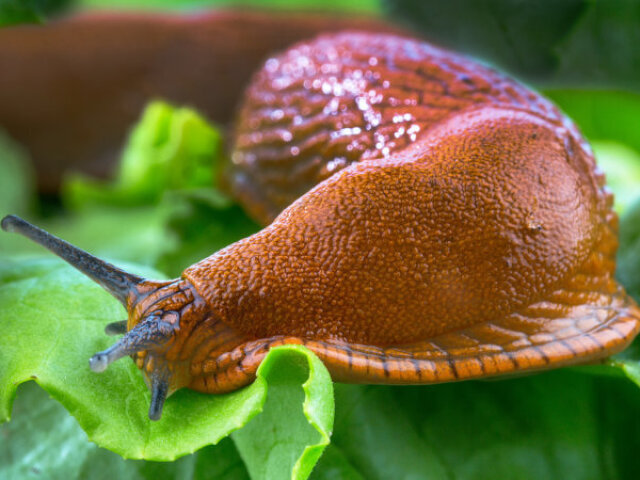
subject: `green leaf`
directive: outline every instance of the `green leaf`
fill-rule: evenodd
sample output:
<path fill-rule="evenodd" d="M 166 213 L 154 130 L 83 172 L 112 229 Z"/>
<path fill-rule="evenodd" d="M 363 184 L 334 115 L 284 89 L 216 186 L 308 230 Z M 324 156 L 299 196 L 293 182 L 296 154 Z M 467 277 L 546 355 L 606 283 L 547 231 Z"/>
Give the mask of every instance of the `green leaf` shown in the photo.
<path fill-rule="evenodd" d="M 586 137 L 591 140 L 609 140 L 618 142 L 626 145 L 637 152 L 640 152 L 640 137 L 638 133 L 638 124 L 640 117 L 640 94 L 630 92 L 610 90 L 597 90 L 581 88 L 582 89 L 545 89 L 544 94 L 552 100 L 571 118 L 576 122 Z"/>
<path fill-rule="evenodd" d="M 624 212 L 636 201 L 640 199 L 640 153 L 639 153 L 624 145 L 613 141 L 592 141 L 592 145 L 597 161 L 599 167 L 603 169 L 606 174 L 607 186 L 614 192 L 614 204 L 616 211 L 620 214 Z M 640 122 L 640 115 L 638 119 Z"/>
<path fill-rule="evenodd" d="M 310 478 L 315 479 L 330 479 L 353 480 L 365 480 L 365 478 L 349 460 L 341 450 L 333 443 L 328 446 L 313 472 Z"/>
<path fill-rule="evenodd" d="M 177 277 L 185 268 L 233 242 L 257 231 L 260 227 L 249 219 L 242 209 L 212 186 L 222 160 L 221 138 L 219 132 L 191 109 L 176 108 L 162 102 L 152 102 L 145 110 L 140 121 L 134 128 L 121 158 L 118 178 L 112 182 L 104 182 L 76 176 L 68 178 L 63 188 L 65 203 L 75 210 L 73 215 L 54 223 L 54 230 L 70 241 L 89 247 L 101 254 L 152 265 Z"/>
<path fill-rule="evenodd" d="M 160 422 L 150 422 L 147 417 L 149 394 L 140 374 L 132 362 L 125 361 L 117 362 L 104 374 L 96 375 L 88 369 L 87 359 L 95 352 L 105 348 L 113 341 L 102 333 L 106 323 L 122 318 L 125 312 L 109 295 L 76 271 L 56 259 L 6 260 L 0 261 L 0 321 L 5 333 L 0 339 L 0 421 L 8 420 L 18 384 L 33 379 L 74 416 L 91 441 L 126 458 L 142 458 L 156 460 L 172 460 L 218 441 L 245 424 L 262 410 L 272 375 L 290 389 L 307 379 L 301 377 L 300 363 L 307 362 L 309 379 L 305 384 L 305 412 L 311 425 L 322 430 L 321 440 L 309 443 L 311 453 L 306 453 L 307 445 L 300 440 L 290 447 L 305 450 L 300 462 L 304 471 L 314 460 L 314 454 L 322 449 L 328 438 L 333 404 L 330 379 L 323 365 L 307 350 L 297 347 L 281 347 L 284 353 L 274 350 L 268 355 L 260 369 L 258 380 L 248 387 L 226 395 L 206 395 L 183 389 L 167 400 Z M 286 427 L 296 405 L 292 402 L 282 418 L 273 414 L 268 417 Z M 291 362 L 277 361 L 284 355 L 292 358 Z M 133 268 L 140 274 L 155 275 Z M 291 453 L 283 448 L 284 455 Z"/>
<path fill-rule="evenodd" d="M 612 357 L 607 361 L 607 365 L 621 370 L 623 374 L 639 387 L 640 387 L 640 341 L 635 341 L 632 345 L 619 354 Z"/>
<path fill-rule="evenodd" d="M 636 48 L 640 41 L 640 4 L 635 0 L 595 1 L 583 0 L 540 0 L 533 2 L 518 0 L 450 0 L 445 2 L 437 0 L 384 0 L 385 9 L 397 19 L 413 26 L 424 38 L 457 51 L 478 56 L 529 81 L 547 85 L 573 85 L 604 86 L 640 90 L 640 49 Z"/>
<path fill-rule="evenodd" d="M 637 466 L 637 450 L 640 446 L 640 390 L 624 380 L 582 375 L 566 369 L 517 379 L 494 381 L 471 381 L 430 386 L 401 387 L 336 385 L 336 420 L 332 444 L 312 475 L 315 480 L 335 478 L 365 478 L 369 480 L 401 478 L 494 479 L 498 478 L 580 480 L 619 478 L 635 478 Z"/>
<path fill-rule="evenodd" d="M 393 396 L 420 389 L 427 395 L 434 396 L 436 387 L 393 387 L 336 385 L 336 427 L 332 438 L 332 442 L 365 479 L 413 478 L 448 479 L 445 466 L 437 453 L 433 442 L 420 436 L 411 422 L 406 416 L 406 409 L 412 406 L 408 403 L 394 401 Z"/>
<path fill-rule="evenodd" d="M 68 7 L 72 0 L 0 0 L 0 27 L 24 23 L 43 23 L 45 16 L 57 13 Z"/>
<path fill-rule="evenodd" d="M 389 14 L 409 23 L 433 42 L 459 51 L 477 55 L 520 75 L 538 77 L 553 73 L 558 66 L 559 60 L 554 50 L 557 45 L 564 40 L 581 18 L 587 5 L 584 0 L 546 1 L 527 2 L 508 0 L 478 1 L 470 0 L 451 0 L 444 2 L 437 0 L 386 0 L 384 4 Z"/>
<path fill-rule="evenodd" d="M 233 438 L 253 480 L 262 479 L 289 478 L 303 480 L 308 477 L 324 449 L 329 444 L 333 423 L 333 389 L 331 379 L 328 372 L 320 360 L 300 346 L 291 346 L 272 350 L 272 362 L 263 362 L 258 371 L 258 381 L 270 386 L 263 414 L 255 418 L 244 428 L 234 433 Z M 304 412 L 299 412 L 297 406 L 304 402 Z M 299 354 L 306 352 L 306 357 Z"/>
<path fill-rule="evenodd" d="M 168 191 L 157 205 L 123 207 L 97 204 L 74 213 L 44 222 L 43 226 L 62 238 L 100 256 L 105 256 L 152 266 L 173 276 L 179 276 L 188 266 L 201 260 L 232 243 L 256 232 L 260 227 L 246 215 L 241 208 L 216 190 L 212 188 Z M 41 252 L 41 248 L 32 244 L 18 243 L 14 237 L 9 236 L 14 247 L 21 247 L 15 251 Z M 2 235 L 0 242 L 8 235 Z"/>
<path fill-rule="evenodd" d="M 177 108 L 156 100 L 147 106 L 139 122 L 133 129 L 123 153 L 117 178 L 112 184 L 77 175 L 69 177 L 63 187 L 63 194 L 66 204 L 77 210 L 94 204 L 129 206 L 133 204 L 155 204 L 165 191 L 213 186 L 217 173 L 216 167 L 222 154 L 222 135 L 193 110 L 186 108 Z"/>
<path fill-rule="evenodd" d="M 114 478 L 121 480 L 136 480 L 164 478 L 179 478 L 199 480 L 248 480 L 248 474 L 231 440 L 225 439 L 215 446 L 211 446 L 171 463 L 158 463 L 123 459 L 117 455 L 88 441 L 87 437 L 74 418 L 57 402 L 47 397 L 47 393 L 32 382 L 27 382 L 18 388 L 18 395 L 14 404 L 12 421 L 0 426 L 0 437 L 6 441 L 0 442 L 0 479 L 38 479 L 65 480 L 75 478 L 87 480 Z"/>
<path fill-rule="evenodd" d="M 585 1 L 586 7 L 581 17 L 565 40 L 555 47 L 560 63 L 553 79 L 564 83 L 571 82 L 581 85 L 613 85 L 627 89 L 640 90 L 640 49 L 636 48 L 640 40 L 640 4 L 635 0 L 617 0 L 613 1 Z M 563 2 L 547 1 L 550 17 L 553 6 Z"/>
<path fill-rule="evenodd" d="M 131 261 L 140 264 L 154 266 L 163 255 L 178 248 L 178 238 L 166 229 L 166 210 L 161 206 L 157 207 L 145 206 L 126 208 L 103 206 L 95 206 L 76 213 L 37 221 L 38 225 L 73 244 L 81 245 L 83 249 L 102 257 L 118 258 L 123 261 Z M 3 231 L 0 235 L 0 254 L 9 255 L 41 255 L 43 251 L 42 247 L 17 235 L 7 235 Z M 177 272 L 179 274 L 188 264 L 183 264 Z M 12 210 L 4 213 L 15 213 Z"/>

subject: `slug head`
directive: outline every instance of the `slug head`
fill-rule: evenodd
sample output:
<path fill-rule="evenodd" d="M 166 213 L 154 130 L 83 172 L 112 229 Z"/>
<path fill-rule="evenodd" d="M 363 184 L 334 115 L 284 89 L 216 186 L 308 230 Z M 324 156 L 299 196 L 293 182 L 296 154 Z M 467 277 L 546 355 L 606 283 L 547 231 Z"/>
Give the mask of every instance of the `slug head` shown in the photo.
<path fill-rule="evenodd" d="M 198 323 L 206 313 L 205 304 L 186 281 L 178 280 L 163 282 L 143 280 L 132 288 L 131 293 L 125 306 L 129 314 L 128 320 L 111 323 L 106 326 L 105 333 L 112 335 L 125 334 L 120 340 L 107 349 L 92 356 L 89 361 L 91 369 L 96 372 L 102 372 L 113 362 L 125 356 L 131 356 L 142 371 L 146 382 L 151 391 L 151 402 L 149 412 L 150 419 L 155 420 L 160 418 L 164 400 L 175 391 L 188 385 L 190 380 L 189 369 L 190 358 L 182 348 L 189 335 L 190 328 L 182 328 L 186 323 L 187 327 Z"/>
<path fill-rule="evenodd" d="M 90 368 L 96 372 L 102 372 L 113 362 L 125 356 L 132 356 L 143 372 L 151 393 L 149 419 L 156 420 L 160 418 L 165 398 L 176 390 L 189 384 L 189 357 L 181 358 L 180 353 L 189 329 L 180 328 L 185 325 L 195 325 L 206 312 L 205 304 L 188 282 L 179 280 L 161 282 L 148 280 L 126 272 L 38 228 L 18 217 L 11 215 L 3 218 L 1 225 L 3 230 L 22 234 L 53 252 L 99 284 L 123 304 L 129 315 L 128 321 L 115 322 L 106 327 L 107 334 L 125 334 L 120 340 L 106 350 L 95 354 L 90 360 Z"/>

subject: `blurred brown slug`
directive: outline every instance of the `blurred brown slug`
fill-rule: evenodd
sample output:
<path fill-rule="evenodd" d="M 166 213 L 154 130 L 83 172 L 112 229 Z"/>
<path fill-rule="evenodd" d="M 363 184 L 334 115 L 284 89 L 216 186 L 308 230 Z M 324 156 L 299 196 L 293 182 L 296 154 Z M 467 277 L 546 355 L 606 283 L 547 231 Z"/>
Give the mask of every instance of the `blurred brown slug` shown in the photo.
<path fill-rule="evenodd" d="M 2 221 L 2 229 L 21 233 L 48 248 L 106 288 L 127 308 L 129 319 L 106 327 L 109 333 L 126 333 L 114 346 L 90 358 L 91 369 L 100 372 L 119 357 L 132 356 L 145 375 L 152 392 L 149 418 L 159 419 L 166 396 L 182 387 L 213 393 L 229 392 L 250 383 L 270 347 L 300 343 L 319 355 L 337 382 L 424 384 L 539 370 L 594 361 L 623 350 L 640 330 L 640 310 L 614 279 L 618 221 L 602 173 L 597 170 L 592 152 L 572 122 L 545 99 L 503 75 L 457 55 L 416 40 L 393 35 L 349 32 L 321 36 L 268 59 L 247 90 L 237 121 L 225 184 L 252 216 L 268 226 L 186 269 L 179 280 L 157 282 L 128 274 L 11 215 Z"/>

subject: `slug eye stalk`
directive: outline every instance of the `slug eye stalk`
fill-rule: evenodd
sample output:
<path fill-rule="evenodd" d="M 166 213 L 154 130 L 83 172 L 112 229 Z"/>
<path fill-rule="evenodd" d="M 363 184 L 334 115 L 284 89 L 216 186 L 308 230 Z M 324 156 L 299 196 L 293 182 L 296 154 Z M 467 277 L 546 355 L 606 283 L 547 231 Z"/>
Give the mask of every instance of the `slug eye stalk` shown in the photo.
<path fill-rule="evenodd" d="M 5 231 L 18 233 L 46 248 L 86 275 L 105 289 L 127 308 L 154 283 L 153 287 L 164 285 L 168 282 L 150 282 L 141 277 L 128 273 L 49 233 L 14 215 L 8 215 L 2 219 L 0 226 Z M 89 362 L 90 368 L 95 372 L 103 372 L 112 363 L 121 358 L 162 346 L 173 334 L 174 326 L 155 315 L 150 315 L 127 332 L 127 321 L 114 322 L 106 326 L 105 333 L 112 335 L 124 334 L 124 337 L 109 348 L 92 356 Z M 153 358 L 156 366 L 147 372 L 151 395 L 149 418 L 156 421 L 160 418 L 164 402 L 171 390 L 171 373 L 160 357 L 149 352 L 147 356 L 147 361 Z"/>
<path fill-rule="evenodd" d="M 2 219 L 1 226 L 4 231 L 19 233 L 51 251 L 100 285 L 123 304 L 126 308 L 129 294 L 134 290 L 136 285 L 143 281 L 143 278 L 126 272 L 51 234 L 14 215 L 8 215 Z"/>
<path fill-rule="evenodd" d="M 91 368 L 94 372 L 101 373 L 112 363 L 121 358 L 154 348 L 164 343 L 168 337 L 167 333 L 158 328 L 160 323 L 154 315 L 147 318 L 125 334 L 126 335 L 109 348 L 92 356 L 89 362 Z"/>
<path fill-rule="evenodd" d="M 170 383 L 169 375 L 166 369 L 162 368 L 154 371 L 150 379 L 151 398 L 148 415 L 150 420 L 158 421 L 161 417 L 164 403 L 169 393 Z"/>
<path fill-rule="evenodd" d="M 149 419 L 154 420 L 160 419 L 164 403 L 170 392 L 171 380 L 171 375 L 162 358 L 152 353 L 154 349 L 164 344 L 173 332 L 173 326 L 163 321 L 157 316 L 153 315 L 146 318 L 125 334 L 123 338 L 107 349 L 92 356 L 89 361 L 90 367 L 94 372 L 99 373 L 105 371 L 110 364 L 124 357 L 147 351 L 145 363 L 151 359 L 155 366 L 151 369 L 145 368 L 145 372 L 148 378 L 148 384 L 151 390 L 151 401 L 149 409 Z M 116 334 L 121 332 L 115 331 L 114 324 L 119 329 L 126 326 L 119 322 L 107 326 L 107 330 Z"/>
<path fill-rule="evenodd" d="M 128 320 L 119 321 L 110 323 L 106 325 L 105 329 L 105 333 L 110 336 L 121 335 L 127 333 L 127 326 Z"/>

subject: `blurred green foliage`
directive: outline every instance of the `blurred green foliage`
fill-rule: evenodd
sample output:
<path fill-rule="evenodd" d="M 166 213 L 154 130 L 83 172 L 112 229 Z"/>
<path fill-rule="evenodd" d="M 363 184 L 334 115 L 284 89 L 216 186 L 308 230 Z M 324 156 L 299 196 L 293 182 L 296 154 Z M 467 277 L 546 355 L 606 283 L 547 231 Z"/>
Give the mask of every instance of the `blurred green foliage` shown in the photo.
<path fill-rule="evenodd" d="M 7 135 L 0 131 L 0 170 L 3 174 L 0 177 L 0 214 L 3 215 L 12 212 L 20 215 L 29 211 L 30 207 L 33 207 L 34 193 L 29 187 L 34 181 L 34 172 L 32 172 L 27 153 L 17 144 L 10 139 Z"/>
<path fill-rule="evenodd" d="M 25 23 L 42 23 L 46 18 L 63 12 L 72 4 L 74 0 L 0 0 L 0 27 Z"/>
<path fill-rule="evenodd" d="M 189 190 L 213 185 L 218 173 L 210 159 L 222 157 L 222 135 L 194 111 L 186 108 L 175 108 L 164 102 L 156 101 L 147 106 L 138 124 L 131 133 L 127 144 L 124 149 L 116 179 L 109 183 L 102 182 L 77 175 L 67 179 L 62 192 L 65 203 L 71 210 L 78 210 L 95 204 L 122 205 L 155 204 L 165 192 L 181 189 Z"/>
<path fill-rule="evenodd" d="M 84 9 L 88 8 L 142 10 L 140 9 L 196 11 L 209 8 L 226 7 L 238 8 L 257 7 L 263 7 L 283 9 L 290 8 L 301 8 L 328 11 L 333 10 L 372 13 L 380 12 L 380 0 L 352 0 L 347 2 L 340 0 L 270 0 L 266 1 L 260 0 L 0 0 L 0 27 L 24 23 L 40 23 L 57 14 L 74 9 Z"/>
<path fill-rule="evenodd" d="M 571 0 L 557 1 L 543 0 L 534 2 L 506 0 L 478 1 L 452 0 L 444 2 L 436 0 L 387 0 L 385 4 L 388 14 L 404 20 L 435 43 L 451 47 L 456 50 L 471 53 L 491 61 L 515 73 L 526 76 L 551 74 L 559 67 L 561 60 L 556 52 L 556 47 L 563 42 L 588 8 L 588 2 L 583 0 Z"/>
<path fill-rule="evenodd" d="M 213 7 L 263 7 L 284 9 L 289 8 L 304 8 L 308 9 L 375 12 L 379 10 L 380 0 L 352 0 L 347 2 L 340 0 L 215 0 L 77 0 L 78 4 L 84 7 L 101 8 L 152 9 L 191 10 L 196 10 Z"/>
<path fill-rule="evenodd" d="M 90 246 L 95 245 L 100 254 L 111 255 L 119 248 L 125 249 L 123 259 L 153 265 L 169 275 L 178 276 L 186 266 L 194 263 L 240 238 L 255 232 L 259 227 L 245 215 L 240 207 L 214 187 L 223 155 L 221 134 L 192 109 L 176 108 L 164 102 L 152 102 L 142 114 L 139 122 L 132 131 L 123 152 L 116 178 L 110 181 L 97 180 L 77 175 L 70 175 L 62 188 L 63 202 L 74 215 L 63 231 L 71 240 Z M 100 239 L 119 225 L 130 225 L 123 236 L 108 245 L 100 246 Z"/>
<path fill-rule="evenodd" d="M 390 16 L 405 23 L 433 42 L 480 58 L 537 85 L 568 85 L 620 87 L 640 91 L 640 2 L 633 0 L 594 1 L 590 0 L 539 0 L 534 2 L 525 0 L 493 0 L 481 1 L 459 0 L 383 0 L 384 11 Z"/>

